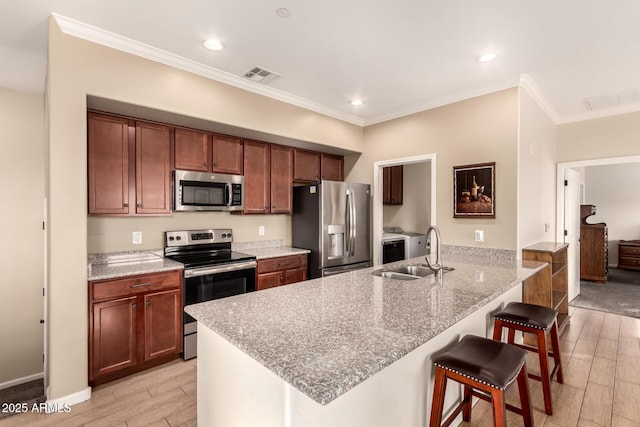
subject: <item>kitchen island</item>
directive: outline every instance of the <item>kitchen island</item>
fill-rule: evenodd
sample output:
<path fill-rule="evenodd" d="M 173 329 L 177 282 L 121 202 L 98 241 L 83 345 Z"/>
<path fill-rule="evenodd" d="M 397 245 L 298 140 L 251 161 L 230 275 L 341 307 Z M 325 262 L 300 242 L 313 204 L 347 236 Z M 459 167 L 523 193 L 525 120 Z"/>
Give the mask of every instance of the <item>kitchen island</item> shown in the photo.
<path fill-rule="evenodd" d="M 497 264 L 491 260 L 455 259 L 449 256 L 444 263 L 456 270 L 446 273 L 440 282 L 434 276 L 404 281 L 373 276 L 371 268 L 190 306 L 184 310 L 198 320 L 198 424 L 209 426 L 383 426 L 388 425 L 427 426 L 432 392 L 432 358 L 467 334 L 492 336 L 492 315 L 509 301 L 522 301 L 522 282 L 542 268 L 544 263 L 501 262 Z M 449 387 L 444 409 L 450 408 L 459 397 L 459 387 Z M 385 268 L 424 261 L 424 257 L 392 264 Z"/>

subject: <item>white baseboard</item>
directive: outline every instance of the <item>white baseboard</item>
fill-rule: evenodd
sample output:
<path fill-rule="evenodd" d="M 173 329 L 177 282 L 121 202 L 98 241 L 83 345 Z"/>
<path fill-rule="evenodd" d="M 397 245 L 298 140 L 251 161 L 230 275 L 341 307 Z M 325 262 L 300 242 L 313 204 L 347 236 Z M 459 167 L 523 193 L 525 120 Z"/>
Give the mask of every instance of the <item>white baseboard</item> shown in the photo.
<path fill-rule="evenodd" d="M 40 372 L 35 374 L 16 379 L 2 383 L 0 383 L 0 390 L 4 389 L 36 380 L 41 379 L 44 377 L 44 372 Z"/>
<path fill-rule="evenodd" d="M 85 401 L 91 399 L 91 387 L 88 387 L 78 392 L 55 399 L 47 399 L 47 403 L 55 406 L 62 407 L 67 405 L 71 406 Z M 49 390 L 47 390 L 47 397 L 49 394 Z"/>

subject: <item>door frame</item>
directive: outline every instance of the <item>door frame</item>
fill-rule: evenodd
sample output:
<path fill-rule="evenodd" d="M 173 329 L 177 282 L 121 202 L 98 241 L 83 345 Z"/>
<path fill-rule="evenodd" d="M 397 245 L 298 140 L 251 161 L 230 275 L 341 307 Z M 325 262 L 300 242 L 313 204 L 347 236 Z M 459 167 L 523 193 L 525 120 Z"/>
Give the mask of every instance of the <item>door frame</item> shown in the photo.
<path fill-rule="evenodd" d="M 436 153 L 420 155 L 374 162 L 374 172 L 372 192 L 373 192 L 373 217 L 372 226 L 373 264 L 379 266 L 382 262 L 382 253 L 381 249 L 383 226 L 383 191 L 382 172 L 384 167 L 412 164 L 421 163 L 430 163 L 430 179 L 431 183 L 430 206 L 430 211 L 431 225 L 436 225 L 436 197 L 437 157 Z"/>

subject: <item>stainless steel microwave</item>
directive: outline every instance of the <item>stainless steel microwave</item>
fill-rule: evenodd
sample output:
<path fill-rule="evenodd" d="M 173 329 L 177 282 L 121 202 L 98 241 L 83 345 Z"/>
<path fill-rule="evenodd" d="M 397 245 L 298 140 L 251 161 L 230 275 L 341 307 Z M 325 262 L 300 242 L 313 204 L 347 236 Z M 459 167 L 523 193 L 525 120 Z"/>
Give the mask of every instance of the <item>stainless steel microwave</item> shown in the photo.
<path fill-rule="evenodd" d="M 193 171 L 175 170 L 173 184 L 174 189 L 173 198 L 173 211 L 231 211 L 242 210 L 244 205 L 244 177 L 239 175 L 197 172 Z"/>

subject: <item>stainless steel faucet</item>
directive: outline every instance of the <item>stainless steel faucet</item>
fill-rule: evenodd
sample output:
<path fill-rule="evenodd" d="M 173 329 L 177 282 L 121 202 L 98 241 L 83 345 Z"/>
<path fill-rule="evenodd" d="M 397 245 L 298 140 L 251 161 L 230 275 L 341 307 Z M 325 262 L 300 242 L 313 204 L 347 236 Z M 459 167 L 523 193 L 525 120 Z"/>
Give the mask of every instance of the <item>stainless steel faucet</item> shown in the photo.
<path fill-rule="evenodd" d="M 429 267 L 435 274 L 438 279 L 442 279 L 443 273 L 443 266 L 441 260 L 441 241 L 439 229 L 435 226 L 430 226 L 427 231 L 426 235 L 427 235 L 426 239 L 431 241 L 431 251 L 435 248 L 436 256 L 435 264 L 432 264 L 430 260 L 430 255 L 426 255 L 425 259 Z M 429 237 L 432 231 L 435 233 L 436 242 L 435 246 L 433 240 Z"/>

